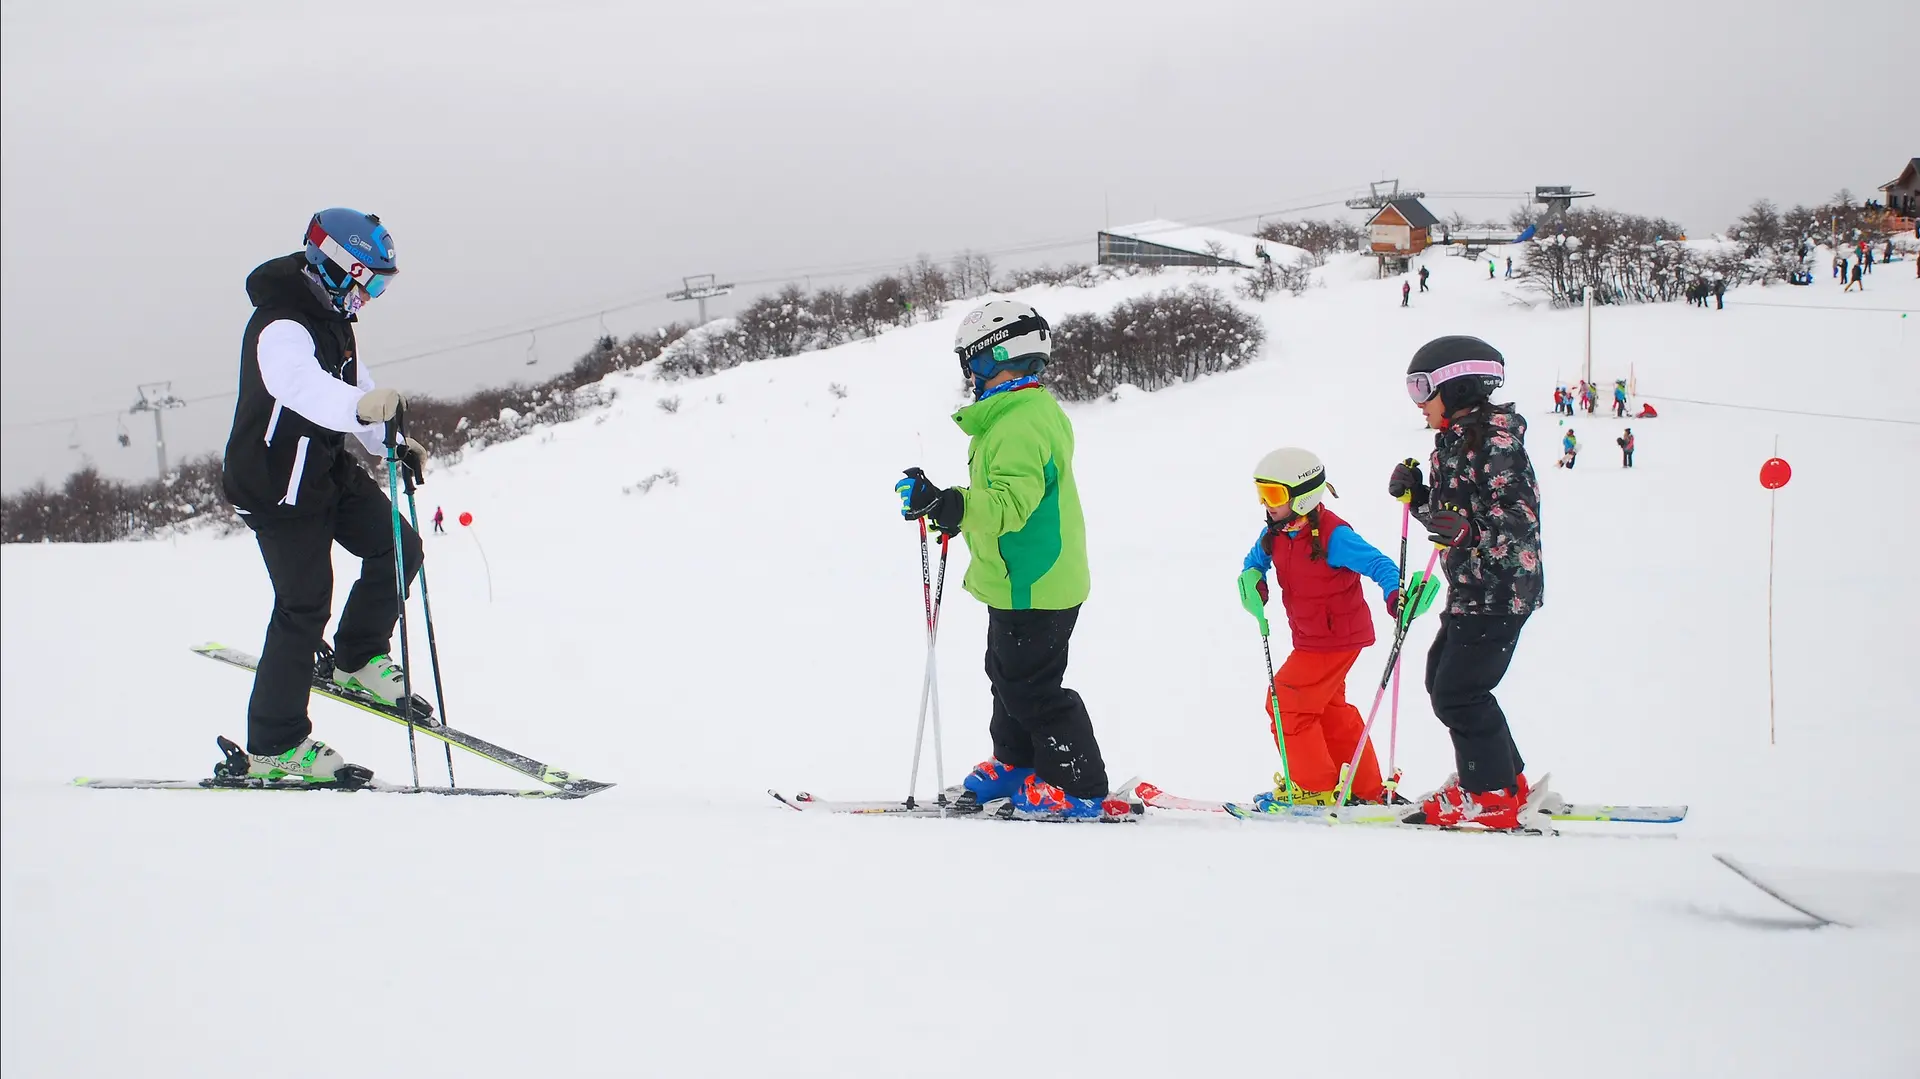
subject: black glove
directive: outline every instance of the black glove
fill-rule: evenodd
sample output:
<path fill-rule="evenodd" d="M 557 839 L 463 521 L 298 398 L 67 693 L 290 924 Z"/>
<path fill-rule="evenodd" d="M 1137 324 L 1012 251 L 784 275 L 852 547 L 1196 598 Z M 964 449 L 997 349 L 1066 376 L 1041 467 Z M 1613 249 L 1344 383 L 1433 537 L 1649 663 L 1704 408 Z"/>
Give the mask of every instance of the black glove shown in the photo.
<path fill-rule="evenodd" d="M 1453 507 L 1446 507 L 1432 513 L 1426 522 L 1430 541 L 1440 546 L 1455 547 L 1472 544 L 1475 537 L 1475 524 L 1466 512 Z"/>
<path fill-rule="evenodd" d="M 1389 481 L 1389 494 L 1397 500 L 1406 502 L 1426 500 L 1426 489 L 1419 466 L 1414 460 L 1408 459 L 1395 466 Z"/>
<path fill-rule="evenodd" d="M 907 519 L 926 518 L 941 531 L 950 535 L 958 533 L 964 509 L 963 497 L 957 490 L 940 488 L 927 479 L 921 469 L 915 467 L 905 470 L 903 479 L 896 482 L 895 489 L 901 500 L 901 515 Z"/>

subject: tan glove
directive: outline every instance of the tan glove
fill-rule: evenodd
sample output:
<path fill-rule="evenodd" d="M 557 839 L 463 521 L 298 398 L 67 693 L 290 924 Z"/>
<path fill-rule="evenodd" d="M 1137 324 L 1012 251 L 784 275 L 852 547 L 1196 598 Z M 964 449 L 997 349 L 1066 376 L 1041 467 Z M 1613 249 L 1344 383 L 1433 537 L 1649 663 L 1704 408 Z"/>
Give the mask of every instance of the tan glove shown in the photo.
<path fill-rule="evenodd" d="M 402 466 L 412 472 L 416 483 L 423 484 L 425 475 L 428 452 L 424 445 L 412 437 L 407 437 L 397 451 L 397 455 Z"/>
<path fill-rule="evenodd" d="M 399 411 L 403 403 L 403 397 L 398 391 L 388 388 L 376 388 L 364 394 L 360 399 L 356 408 L 357 418 L 364 424 L 384 423 L 392 421 Z"/>

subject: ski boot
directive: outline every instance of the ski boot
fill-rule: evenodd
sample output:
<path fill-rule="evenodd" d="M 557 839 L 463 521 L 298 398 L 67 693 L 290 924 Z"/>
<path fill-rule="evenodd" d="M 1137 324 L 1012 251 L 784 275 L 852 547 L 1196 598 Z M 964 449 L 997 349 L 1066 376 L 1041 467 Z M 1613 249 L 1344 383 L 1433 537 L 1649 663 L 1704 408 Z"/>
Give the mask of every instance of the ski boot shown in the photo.
<path fill-rule="evenodd" d="M 1011 798 L 1019 793 L 1024 783 L 1034 775 L 1033 768 L 1009 766 L 992 757 L 977 765 L 962 783 L 962 799 L 971 794 L 972 803 L 981 805 L 994 800 Z"/>
<path fill-rule="evenodd" d="M 1074 796 L 1029 772 L 1018 791 L 1011 798 L 1011 813 L 1015 818 L 1049 820 L 1124 820 L 1134 815 L 1134 809 L 1125 798 L 1113 796 L 1091 799 Z"/>
<path fill-rule="evenodd" d="M 361 787 L 372 779 L 372 771 L 362 766 L 348 764 L 336 750 L 309 736 L 297 745 L 280 754 L 249 754 L 241 746 L 222 736 L 216 740 L 226 760 L 214 768 L 215 780 L 234 785 L 277 785 L 282 782 L 321 784 L 337 784 L 343 787 Z"/>
<path fill-rule="evenodd" d="M 331 676 L 334 684 L 344 689 L 369 695 L 390 706 L 398 704 L 404 693 L 404 679 L 402 669 L 388 655 L 382 654 L 372 658 L 361 668 L 351 671 L 335 665 Z"/>
<path fill-rule="evenodd" d="M 336 665 L 333 649 L 323 644 L 317 650 L 312 676 L 314 686 L 318 691 L 345 695 L 403 721 L 408 717 L 400 698 L 404 687 L 403 670 L 386 655 L 376 656 L 358 671 L 348 671 Z M 411 697 L 411 718 L 416 726 L 438 728 L 444 725 L 429 702 L 416 693 Z"/>
<path fill-rule="evenodd" d="M 1441 788 L 1423 799 L 1417 812 L 1404 819 L 1409 823 L 1423 823 L 1448 828 L 1471 825 L 1491 830 L 1516 830 L 1535 826 L 1532 819 L 1536 815 L 1529 805 L 1533 791 L 1524 775 L 1517 776 L 1513 787 L 1484 792 L 1470 792 L 1460 786 L 1456 774 Z"/>
<path fill-rule="evenodd" d="M 1333 806 L 1338 804 L 1338 791 L 1313 792 L 1303 789 L 1286 777 L 1276 773 L 1274 777 L 1275 786 L 1273 790 L 1260 793 L 1253 800 L 1253 807 L 1260 812 L 1285 813 L 1293 806 Z"/>

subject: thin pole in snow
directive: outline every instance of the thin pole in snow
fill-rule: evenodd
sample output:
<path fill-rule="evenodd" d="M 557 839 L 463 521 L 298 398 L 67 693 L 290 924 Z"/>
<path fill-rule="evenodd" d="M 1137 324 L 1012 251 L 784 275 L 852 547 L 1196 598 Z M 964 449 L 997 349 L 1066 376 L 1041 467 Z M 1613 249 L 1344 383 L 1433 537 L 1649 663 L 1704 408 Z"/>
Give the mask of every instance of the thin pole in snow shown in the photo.
<path fill-rule="evenodd" d="M 1776 745 L 1776 719 L 1774 673 L 1773 608 L 1775 548 L 1775 524 L 1777 509 L 1777 489 L 1770 493 L 1768 599 L 1768 672 L 1769 694 L 1769 746 Z M 1776 433 L 1773 457 L 1778 458 L 1779 437 Z"/>
<path fill-rule="evenodd" d="M 1586 382 L 1591 386 L 1593 381 L 1591 364 L 1592 356 L 1592 331 L 1593 291 L 1591 285 L 1584 287 L 1585 327 L 1584 375 Z"/>

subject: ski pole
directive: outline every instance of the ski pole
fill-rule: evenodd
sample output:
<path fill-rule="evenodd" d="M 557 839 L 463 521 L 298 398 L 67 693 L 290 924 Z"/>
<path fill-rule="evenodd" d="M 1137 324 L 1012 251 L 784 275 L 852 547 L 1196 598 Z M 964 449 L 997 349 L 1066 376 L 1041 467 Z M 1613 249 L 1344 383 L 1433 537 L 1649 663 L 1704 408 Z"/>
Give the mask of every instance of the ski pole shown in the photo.
<path fill-rule="evenodd" d="M 950 534 L 940 532 L 940 554 L 932 605 L 928 665 L 928 676 L 931 689 L 931 704 L 937 790 L 936 801 L 942 804 L 946 802 L 941 716 L 937 680 L 937 653 L 935 649 L 941 614 L 950 540 Z"/>
<path fill-rule="evenodd" d="M 418 571 L 421 583 L 424 621 L 429 645 L 431 667 L 434 681 L 435 701 L 440 723 L 444 726 L 447 722 L 442 679 L 432 618 L 423 551 L 422 564 Z M 403 468 L 402 473 L 410 521 L 417 535 L 420 527 L 415 496 L 416 481 L 411 472 Z M 443 743 L 450 786 L 457 786 L 451 752 L 451 743 Z"/>
<path fill-rule="evenodd" d="M 1397 766 L 1397 725 L 1401 672 L 1401 662 L 1396 658 L 1393 673 L 1390 712 L 1390 731 L 1388 773 L 1384 780 L 1389 797 L 1397 788 L 1399 777 Z M 1403 602 L 1406 598 L 1406 570 L 1411 512 L 1411 491 L 1403 499 L 1403 516 L 1398 575 L 1401 582 Z M 1410 457 L 1406 463 L 1417 468 L 1417 462 Z"/>
<path fill-rule="evenodd" d="M 1267 672 L 1267 687 L 1273 715 L 1273 730 L 1282 765 L 1281 786 L 1285 793 L 1286 803 L 1291 806 L 1293 789 L 1283 731 L 1283 725 L 1278 696 L 1275 671 L 1270 642 L 1270 636 L 1263 632 L 1262 637 L 1266 658 Z"/>
<path fill-rule="evenodd" d="M 1344 805 L 1350 793 L 1353 775 L 1367 746 L 1379 708 L 1398 663 L 1404 641 L 1414 616 L 1419 610 L 1419 599 L 1425 598 L 1433 587 L 1430 582 L 1433 569 L 1442 548 L 1437 544 L 1430 556 L 1419 587 L 1420 597 L 1403 596 L 1392 648 L 1365 725 L 1350 762 L 1343 768 L 1335 805 Z"/>
<path fill-rule="evenodd" d="M 934 636 L 934 617 L 932 580 L 926 524 L 924 518 L 919 518 L 920 559 L 922 572 L 924 614 L 927 627 L 928 649 L 924 667 L 918 718 L 913 754 L 909 791 L 905 804 L 911 809 L 916 803 L 917 783 L 929 705 L 933 688 Z"/>
<path fill-rule="evenodd" d="M 399 624 L 402 659 L 403 702 L 401 711 L 407 725 L 413 787 L 419 787 L 416 734 L 412 703 L 410 658 L 409 654 L 406 609 L 408 575 L 405 570 L 403 519 L 399 507 L 399 459 L 397 451 L 399 433 L 404 423 L 402 411 L 397 408 L 394 418 L 386 424 L 384 439 L 395 547 L 396 583 L 399 605 Z"/>

